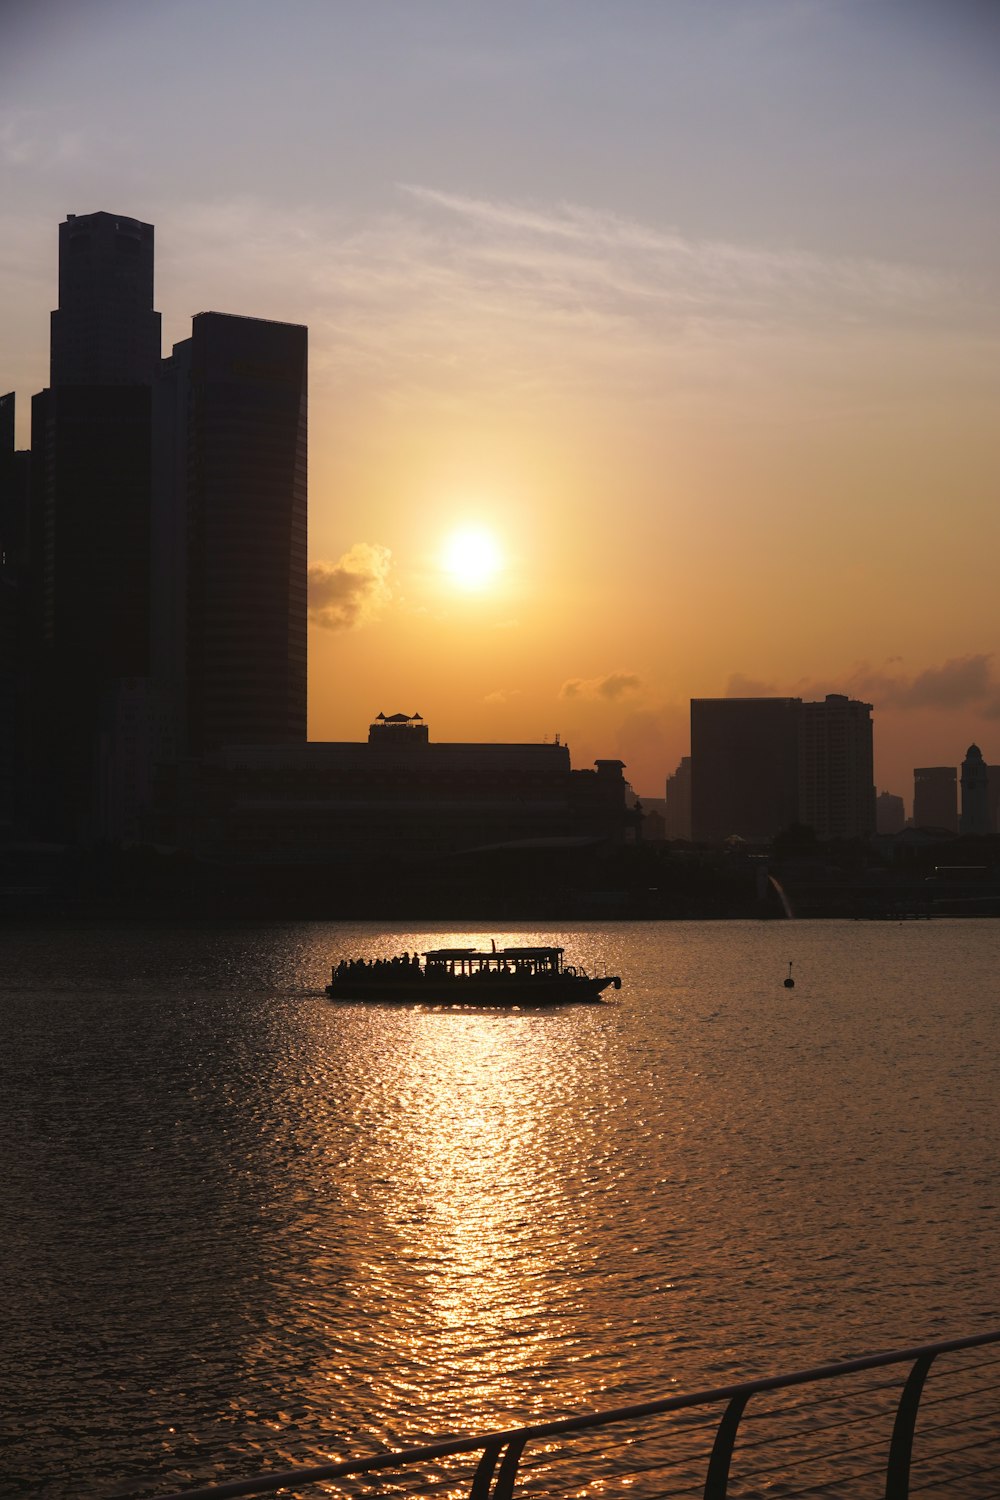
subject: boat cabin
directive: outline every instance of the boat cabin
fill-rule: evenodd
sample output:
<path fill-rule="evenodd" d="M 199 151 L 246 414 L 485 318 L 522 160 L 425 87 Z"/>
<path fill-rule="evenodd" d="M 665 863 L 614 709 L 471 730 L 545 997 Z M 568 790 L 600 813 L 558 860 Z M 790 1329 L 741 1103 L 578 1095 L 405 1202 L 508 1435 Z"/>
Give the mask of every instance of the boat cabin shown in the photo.
<path fill-rule="evenodd" d="M 513 977 L 557 976 L 563 972 L 563 947 L 514 947 L 485 952 L 480 952 L 471 948 L 451 948 L 427 951 L 424 956 L 426 977 L 472 977 L 498 974 Z"/>

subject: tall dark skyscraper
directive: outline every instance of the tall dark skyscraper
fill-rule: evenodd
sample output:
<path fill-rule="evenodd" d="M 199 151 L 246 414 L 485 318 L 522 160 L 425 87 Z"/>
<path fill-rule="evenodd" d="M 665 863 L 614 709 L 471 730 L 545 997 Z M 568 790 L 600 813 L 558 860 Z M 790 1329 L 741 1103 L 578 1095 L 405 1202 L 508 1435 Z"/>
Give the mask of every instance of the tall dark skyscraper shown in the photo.
<path fill-rule="evenodd" d="M 154 226 L 105 212 L 69 216 L 59 227 L 59 307 L 51 314 L 50 385 L 151 385 L 159 359 L 161 342 L 160 315 L 153 309 Z"/>
<path fill-rule="evenodd" d="M 211 312 L 195 316 L 191 338 L 177 345 L 164 366 L 157 392 L 156 598 L 157 654 L 178 690 L 182 746 L 193 755 L 225 745 L 295 744 L 306 740 L 307 524 L 307 328 Z"/>
<path fill-rule="evenodd" d="M 59 307 L 51 316 L 51 385 L 32 402 L 32 456 L 31 543 L 36 643 L 36 714 L 32 733 L 39 811 L 52 833 L 68 838 L 95 836 L 99 745 L 125 680 L 145 676 L 150 670 L 151 387 L 159 357 L 160 320 L 153 308 L 153 228 L 138 221 L 102 212 L 68 218 L 59 229 Z"/>

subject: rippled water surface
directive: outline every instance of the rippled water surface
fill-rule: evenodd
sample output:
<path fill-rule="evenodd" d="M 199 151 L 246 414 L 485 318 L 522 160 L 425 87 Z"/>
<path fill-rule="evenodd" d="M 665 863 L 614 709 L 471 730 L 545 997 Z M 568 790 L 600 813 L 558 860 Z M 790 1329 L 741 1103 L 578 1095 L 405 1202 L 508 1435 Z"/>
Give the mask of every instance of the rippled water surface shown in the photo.
<path fill-rule="evenodd" d="M 4 1324 L 0 1398 L 8 1426 L 0 1454 L 0 1494 L 111 1496 L 147 1479 L 162 1490 L 196 1482 L 627 1402 L 1000 1324 L 996 1281 L 1000 923 L 586 924 L 560 933 L 392 930 L 363 925 L 7 931 L 0 975 L 0 1113 L 5 1213 L 0 1252 Z M 571 960 L 624 978 L 610 1003 L 529 1013 L 331 1005 L 321 990 L 335 959 L 486 940 L 562 941 Z M 782 988 L 792 958 L 797 987 Z"/>

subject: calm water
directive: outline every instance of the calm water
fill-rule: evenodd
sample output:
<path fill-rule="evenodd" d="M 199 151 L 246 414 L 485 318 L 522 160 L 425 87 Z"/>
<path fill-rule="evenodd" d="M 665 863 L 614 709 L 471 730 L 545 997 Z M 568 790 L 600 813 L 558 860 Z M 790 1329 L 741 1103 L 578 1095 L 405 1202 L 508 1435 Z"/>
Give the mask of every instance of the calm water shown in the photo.
<path fill-rule="evenodd" d="M 0 987 L 0 1111 L 5 1215 L 0 1247 L 2 1311 L 0 1494 L 110 1497 L 151 1476 L 157 1488 L 351 1454 L 667 1393 L 1000 1325 L 997 1278 L 1000 923 L 585 924 L 562 932 L 386 929 L 367 924 L 5 932 Z M 378 954 L 492 937 L 564 942 L 572 960 L 624 976 L 622 992 L 605 1005 L 516 1014 L 330 1005 L 321 992 L 331 961 L 347 953 Z M 781 987 L 792 958 L 797 988 Z"/>

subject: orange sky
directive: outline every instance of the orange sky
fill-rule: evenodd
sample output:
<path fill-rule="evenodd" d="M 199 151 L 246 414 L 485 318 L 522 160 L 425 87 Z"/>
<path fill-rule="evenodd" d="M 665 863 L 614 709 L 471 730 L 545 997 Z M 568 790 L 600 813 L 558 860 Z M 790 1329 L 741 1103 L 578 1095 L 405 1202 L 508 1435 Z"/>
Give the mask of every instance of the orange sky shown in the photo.
<path fill-rule="evenodd" d="M 24 433 L 30 394 L 46 383 L 48 310 L 55 305 L 56 226 L 67 212 L 116 211 L 154 222 L 166 351 L 204 308 L 303 322 L 310 326 L 310 539 L 315 624 L 310 632 L 310 735 L 361 739 L 376 712 L 421 711 L 434 739 L 567 740 L 576 766 L 620 756 L 636 789 L 654 797 L 688 745 L 688 699 L 731 691 L 811 695 L 844 690 L 875 703 L 877 783 L 910 798 L 914 764 L 958 764 L 973 738 L 1000 764 L 998 230 L 1000 12 L 973 2 L 822 5 L 796 0 L 735 4 L 422 3 L 343 7 L 294 0 L 280 13 L 256 0 L 136 8 L 97 0 L 86 13 L 54 2 L 17 18 L 0 53 L 0 306 L 5 362 L 0 389 L 17 389 Z M 440 565 L 449 534 L 473 522 L 493 534 L 504 566 L 481 591 L 462 590 Z"/>

